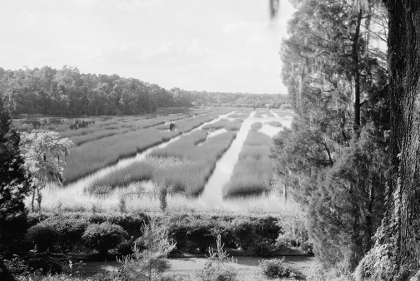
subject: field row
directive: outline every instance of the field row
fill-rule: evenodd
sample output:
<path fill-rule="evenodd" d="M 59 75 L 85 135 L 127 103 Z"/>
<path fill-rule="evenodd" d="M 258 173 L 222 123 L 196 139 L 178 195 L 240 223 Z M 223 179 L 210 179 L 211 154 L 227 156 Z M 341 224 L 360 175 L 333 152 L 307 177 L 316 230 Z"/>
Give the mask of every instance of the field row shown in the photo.
<path fill-rule="evenodd" d="M 162 125 L 144 129 L 140 128 L 134 131 L 130 130 L 124 133 L 113 135 L 88 142 L 70 149 L 70 153 L 64 166 L 64 175 L 66 183 L 72 182 L 105 167 L 115 163 L 122 158 L 132 156 L 139 152 L 168 140 L 174 137 L 189 131 L 205 123 L 215 119 L 221 114 L 229 113 L 229 109 L 220 109 L 213 112 L 174 121 L 177 129 L 173 131 L 169 131 L 169 125 Z"/>
<path fill-rule="evenodd" d="M 144 161 L 135 163 L 125 168 L 117 170 L 98 180 L 94 181 L 88 189 L 89 193 L 96 193 L 102 190 L 112 189 L 116 187 L 127 186 L 132 183 L 140 181 L 151 180 L 158 186 L 170 189 L 171 192 L 181 192 L 191 196 L 196 196 L 202 192 L 207 181 L 215 167 L 217 161 L 229 147 L 237 134 L 231 130 L 209 137 L 209 133 L 205 130 L 198 130 L 183 136 L 180 139 L 163 148 L 157 149 L 151 152 Z M 238 120 L 231 121 L 215 122 L 216 126 L 210 128 L 220 129 L 233 128 L 231 123 L 241 125 Z M 218 126 L 223 123 L 224 127 Z"/>
<path fill-rule="evenodd" d="M 273 144 L 273 139 L 265 134 L 258 132 L 262 125 L 261 123 L 257 122 L 252 125 L 243 146 L 242 150 L 239 155 L 239 159 L 235 167 L 230 181 L 223 188 L 223 197 L 231 197 L 253 195 L 260 194 L 269 190 L 270 186 L 270 182 L 273 176 L 273 166 L 272 161 L 270 158 L 270 149 Z"/>

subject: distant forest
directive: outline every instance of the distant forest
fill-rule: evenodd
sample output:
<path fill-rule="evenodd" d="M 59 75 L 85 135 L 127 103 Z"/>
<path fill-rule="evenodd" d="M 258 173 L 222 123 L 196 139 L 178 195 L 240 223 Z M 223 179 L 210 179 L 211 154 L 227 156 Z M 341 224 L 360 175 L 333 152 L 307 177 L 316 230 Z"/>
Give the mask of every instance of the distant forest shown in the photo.
<path fill-rule="evenodd" d="M 167 90 L 155 84 L 144 82 L 134 78 L 124 78 L 117 75 L 87 74 L 81 73 L 77 68 L 65 66 L 61 69 L 56 69 L 46 66 L 41 68 L 12 70 L 5 70 L 0 67 L 0 93 L 14 117 L 23 114 L 34 114 L 62 116 L 95 115 L 128 115 L 148 113 L 154 112 L 157 108 L 179 106 L 228 106 L 261 107 L 268 105 L 272 107 L 278 107 L 282 104 L 288 102 L 286 95 L 274 94 L 262 94 L 258 95 L 252 94 L 197 91 L 188 91 L 177 88 Z"/>

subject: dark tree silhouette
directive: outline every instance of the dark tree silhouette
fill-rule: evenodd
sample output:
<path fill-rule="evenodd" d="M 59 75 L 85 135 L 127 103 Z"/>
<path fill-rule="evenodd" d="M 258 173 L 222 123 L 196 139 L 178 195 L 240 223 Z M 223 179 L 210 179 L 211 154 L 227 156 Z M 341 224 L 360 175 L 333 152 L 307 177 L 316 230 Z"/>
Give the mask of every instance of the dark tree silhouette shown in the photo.
<path fill-rule="evenodd" d="M 28 193 L 30 188 L 30 182 L 23 167 L 24 161 L 20 153 L 20 135 L 11 127 L 11 119 L 2 99 L 0 97 L 0 243 L 6 244 L 14 239 L 19 237 L 25 232 L 26 226 L 26 212 L 23 200 Z M 6 269 L 0 257 L 0 280 L 14 280 Z"/>

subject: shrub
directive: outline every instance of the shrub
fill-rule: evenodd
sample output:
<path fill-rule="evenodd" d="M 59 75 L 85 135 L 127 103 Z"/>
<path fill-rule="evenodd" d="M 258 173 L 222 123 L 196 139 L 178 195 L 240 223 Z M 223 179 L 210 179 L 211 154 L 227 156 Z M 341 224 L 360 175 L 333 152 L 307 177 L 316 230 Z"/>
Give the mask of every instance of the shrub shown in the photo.
<path fill-rule="evenodd" d="M 272 256 L 277 250 L 278 249 L 274 243 L 271 239 L 263 238 L 256 243 L 255 248 L 255 253 L 260 256 L 265 257 Z"/>
<path fill-rule="evenodd" d="M 209 256 L 203 269 L 197 272 L 197 277 L 202 281 L 237 281 L 237 270 L 228 264 L 230 262 L 227 253 L 223 250 L 224 245 L 222 244 L 221 237 L 220 233 L 217 237 L 216 243 L 217 249 L 217 253 L 215 253 L 210 247 L 209 252 Z"/>
<path fill-rule="evenodd" d="M 232 226 L 234 230 L 233 234 L 235 241 L 238 245 L 239 246 L 245 250 L 249 247 L 254 245 L 258 237 L 255 232 L 255 226 L 253 222 L 249 219 L 241 218 L 237 218 L 232 221 Z"/>
<path fill-rule="evenodd" d="M 37 271 L 42 273 L 43 274 L 54 274 L 61 273 L 62 271 L 60 264 L 57 259 L 48 256 L 44 254 L 36 254 L 27 258 L 27 263 L 30 268 L 34 271 Z"/>
<path fill-rule="evenodd" d="M 232 267 L 228 265 L 222 264 L 222 265 L 218 263 L 211 260 L 208 260 L 205 265 L 204 269 L 198 272 L 197 275 L 198 279 L 202 281 L 233 281 L 237 280 L 237 271 Z"/>
<path fill-rule="evenodd" d="M 286 266 L 284 264 L 284 258 L 282 259 L 276 259 L 266 260 L 260 261 L 259 266 L 261 273 L 268 278 L 274 279 L 275 278 L 286 278 L 295 277 L 296 275 L 295 273 Z"/>
<path fill-rule="evenodd" d="M 57 242 L 58 238 L 58 232 L 50 226 L 49 225 L 37 224 L 39 225 L 32 226 L 28 231 L 26 235 L 26 239 L 36 245 L 39 251 L 42 252 L 46 251 Z"/>
<path fill-rule="evenodd" d="M 74 245 L 81 242 L 82 236 L 88 224 L 86 221 L 80 218 L 67 217 L 57 216 L 53 216 L 40 223 L 40 225 L 48 226 L 56 230 L 58 234 L 58 242 L 63 251 L 72 249 Z"/>
<path fill-rule="evenodd" d="M 149 224 L 142 227 L 143 236 L 137 240 L 133 248 L 133 254 L 126 257 L 122 260 L 118 260 L 123 264 L 121 268 L 121 273 L 125 280 L 163 280 L 161 275 L 171 267 L 167 260 L 167 256 L 171 253 L 176 246 L 173 242 L 168 239 L 168 235 L 166 227 L 157 223 L 156 219 L 152 219 Z M 142 244 L 143 252 L 138 244 Z"/>
<path fill-rule="evenodd" d="M 116 247 L 124 240 L 124 236 L 128 234 L 124 231 L 122 227 L 108 222 L 106 222 L 99 224 L 92 224 L 88 226 L 84 233 L 82 237 L 88 247 L 99 251 L 99 253 L 103 255 L 107 254 L 108 250 Z"/>
<path fill-rule="evenodd" d="M 313 251 L 313 246 L 312 242 L 308 241 L 306 241 L 302 243 L 299 248 L 302 252 L 309 255 L 313 255 L 314 254 Z"/>

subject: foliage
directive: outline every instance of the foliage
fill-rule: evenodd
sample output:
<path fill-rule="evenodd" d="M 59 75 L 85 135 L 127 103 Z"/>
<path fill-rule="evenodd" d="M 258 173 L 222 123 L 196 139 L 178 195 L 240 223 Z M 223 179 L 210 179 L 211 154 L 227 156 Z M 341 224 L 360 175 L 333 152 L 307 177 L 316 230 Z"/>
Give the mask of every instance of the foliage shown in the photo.
<path fill-rule="evenodd" d="M 68 138 L 60 138 L 59 133 L 50 131 L 48 132 L 26 133 L 24 131 L 21 135 L 21 146 L 24 153 L 23 156 L 25 160 L 25 167 L 32 178 L 34 184 L 33 188 L 32 205 L 32 211 L 34 211 L 34 206 L 35 194 L 37 195 L 38 207 L 38 211 L 41 211 L 41 203 L 42 199 L 41 190 L 45 187 L 48 182 L 54 181 L 62 183 L 63 181 L 63 169 L 61 165 L 65 162 L 65 158 L 68 153 L 68 149 L 74 145 Z"/>
<path fill-rule="evenodd" d="M 61 273 L 62 269 L 60 264 L 58 260 L 47 255 L 42 253 L 31 253 L 23 258 L 18 256 L 14 256 L 11 260 L 5 260 L 5 263 L 13 274 L 16 275 L 27 276 L 31 274 L 37 274 L 35 275 L 46 274 L 54 274 Z"/>
<path fill-rule="evenodd" d="M 241 93 L 209 92 L 189 91 L 177 88 L 167 90 L 155 84 L 145 82 L 132 78 L 124 78 L 115 74 L 111 75 L 81 73 L 77 68 L 64 66 L 61 70 L 45 66 L 41 68 L 13 70 L 0 70 L 0 88 L 4 89 L 1 94 L 8 97 L 8 105 L 14 114 L 74 115 L 128 115 L 148 113 L 153 112 L 158 108 L 176 106 L 189 106 L 193 105 L 214 106 L 258 106 L 262 107 L 269 103 L 274 107 L 278 107 L 282 104 L 287 102 L 287 96 L 268 94 L 256 95 Z"/>
<path fill-rule="evenodd" d="M 277 244 L 271 239 L 264 238 L 255 243 L 255 250 L 254 250 L 257 255 L 263 257 L 268 257 L 273 255 L 278 249 Z"/>
<path fill-rule="evenodd" d="M 143 225 L 142 230 L 143 234 L 142 237 L 137 240 L 133 248 L 133 254 L 124 258 L 124 259 L 120 261 L 122 264 L 122 274 L 129 280 L 159 280 L 162 274 L 170 268 L 170 266 L 166 258 L 174 249 L 177 246 L 169 240 L 166 228 L 162 225 L 159 225 L 156 219 L 152 219 L 148 225 Z"/>
<path fill-rule="evenodd" d="M 79 218 L 72 218 L 72 217 L 64 219 L 59 216 L 52 216 L 41 222 L 39 225 L 51 228 L 55 230 L 58 234 L 58 244 L 63 251 L 70 250 L 72 249 L 74 245 L 82 241 L 82 237 L 88 224 L 88 222 L 83 219 Z"/>
<path fill-rule="evenodd" d="M 88 247 L 98 250 L 100 254 L 105 255 L 109 250 L 114 248 L 120 244 L 123 240 L 124 236 L 128 233 L 124 231 L 122 227 L 115 224 L 112 224 L 108 222 L 105 222 L 100 224 L 92 224 L 87 227 L 82 237 Z"/>
<path fill-rule="evenodd" d="M 212 248 L 209 248 L 209 256 L 203 269 L 197 272 L 197 276 L 199 280 L 204 281 L 233 281 L 237 280 L 237 270 L 227 263 L 234 261 L 232 260 L 229 261 L 227 253 L 223 249 L 224 245 L 222 243 L 221 239 L 221 235 L 219 234 L 216 241 L 217 252 L 214 252 Z"/>
<path fill-rule="evenodd" d="M 371 238 L 382 219 L 386 180 L 388 139 L 383 136 L 390 126 L 387 78 L 385 53 L 371 43 L 386 34 L 386 21 L 382 21 L 383 11 L 356 7 L 349 1 L 311 0 L 302 2 L 296 6 L 297 11 L 289 23 L 290 36 L 284 43 L 281 52 L 283 64 L 283 82 L 287 87 L 291 96 L 291 105 L 299 116 L 294 118 L 291 129 L 283 129 L 276 140 L 272 155 L 276 160 L 276 170 L 294 200 L 301 204 L 305 210 L 308 231 L 315 255 L 322 261 L 326 268 L 335 268 L 342 274 L 353 271 L 357 264 L 373 245 Z"/>
<path fill-rule="evenodd" d="M 45 225 L 40 224 L 30 227 L 26 234 L 26 238 L 27 240 L 32 242 L 37 247 L 38 251 L 42 252 L 46 251 L 56 243 L 58 239 L 59 235 L 56 230 L 52 227 L 48 225 Z"/>
<path fill-rule="evenodd" d="M 5 105 L 3 100 L 0 96 L 0 185 L 0 239 L 9 240 L 24 233 L 26 225 L 26 212 L 23 200 L 30 190 L 30 182 L 24 168 L 24 159 L 20 154 L 20 136 L 16 130 L 11 126 L 11 119 Z"/>
<path fill-rule="evenodd" d="M 286 278 L 295 277 L 296 275 L 293 271 L 288 268 L 284 263 L 284 258 L 282 259 L 276 259 L 264 260 L 260 261 L 259 266 L 261 273 L 265 276 L 271 279 L 278 278 Z"/>

